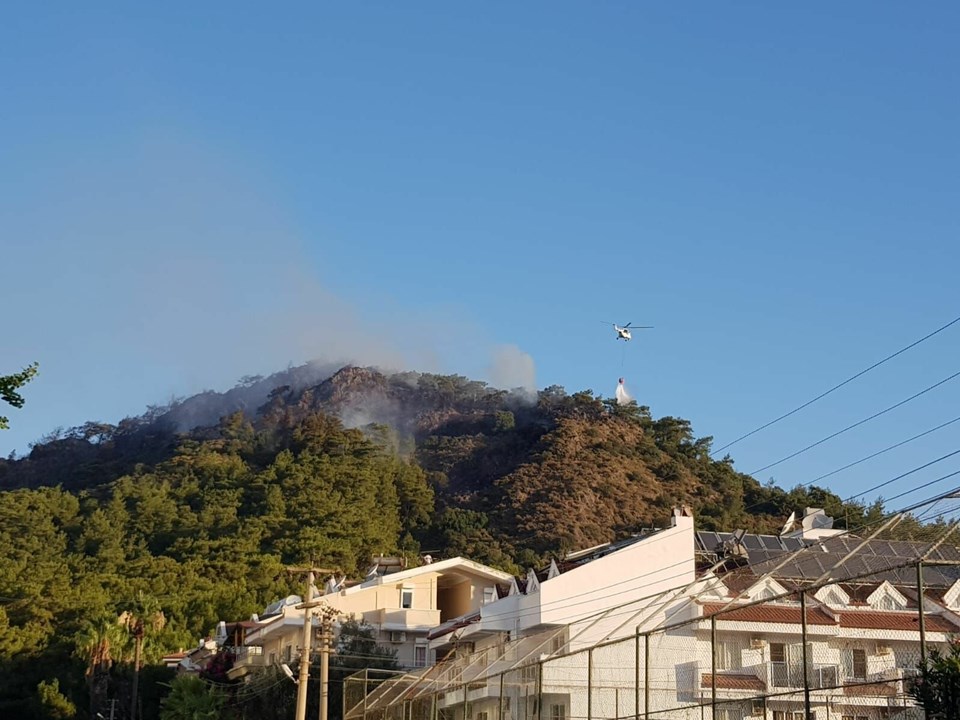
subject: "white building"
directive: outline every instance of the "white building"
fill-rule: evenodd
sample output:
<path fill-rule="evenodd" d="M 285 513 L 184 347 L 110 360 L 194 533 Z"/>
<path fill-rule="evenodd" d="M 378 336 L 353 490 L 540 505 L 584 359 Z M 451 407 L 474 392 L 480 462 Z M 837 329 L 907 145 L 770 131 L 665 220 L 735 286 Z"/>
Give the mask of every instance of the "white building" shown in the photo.
<path fill-rule="evenodd" d="M 502 598 L 439 626 L 429 633 L 430 646 L 444 662 L 379 688 L 349 717 L 390 717 L 431 720 L 440 714 L 448 720 L 610 720 L 650 713 L 650 718 L 708 719 L 715 708 L 719 720 L 801 720 L 805 707 L 805 684 L 815 720 L 879 720 L 916 714 L 905 688 L 920 659 L 920 607 L 922 603 L 927 648 L 945 644 L 960 628 L 960 550 L 953 545 L 865 540 L 833 531 L 828 518 L 803 523 L 799 532 L 779 536 L 695 532 L 689 512 L 675 511 L 672 528 L 574 555 L 538 573 L 532 571 L 501 589 Z M 945 565 L 923 567 L 924 595 L 920 603 L 915 559 L 926 556 Z M 807 609 L 802 615 L 799 591 Z"/>

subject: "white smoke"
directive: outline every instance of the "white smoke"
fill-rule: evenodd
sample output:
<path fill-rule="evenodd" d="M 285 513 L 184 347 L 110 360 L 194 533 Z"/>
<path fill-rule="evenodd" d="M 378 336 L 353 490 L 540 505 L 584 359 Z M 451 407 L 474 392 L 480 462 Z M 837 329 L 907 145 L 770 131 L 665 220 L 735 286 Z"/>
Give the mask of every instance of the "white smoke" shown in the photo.
<path fill-rule="evenodd" d="M 617 386 L 615 394 L 617 405 L 623 405 L 632 402 L 633 398 L 628 392 L 625 386 L 623 378 L 621 378 Z"/>
<path fill-rule="evenodd" d="M 11 316 L 7 336 L 16 339 L 16 348 L 0 347 L 11 368 L 41 359 L 42 381 L 31 386 L 30 401 L 15 429 L 3 435 L 10 448 L 22 447 L 56 424 L 75 425 L 92 418 L 114 421 L 164 397 L 190 395 L 207 388 L 224 388 L 244 374 L 268 374 L 315 359 L 326 365 L 353 364 L 391 370 L 479 373 L 483 368 L 462 365 L 466 358 L 488 357 L 492 344 L 453 307 L 403 307 L 389 298 L 345 297 L 332 291 L 324 280 L 338 273 L 317 250 L 336 238 L 310 236 L 309 241 L 268 185 L 255 173 L 172 131 L 116 143 L 110 153 L 81 151 L 30 177 L 32 183 L 17 189 L 22 198 L 0 198 L 0 216 L 10 207 L 7 235 L 20 237 L 8 259 L 10 267 L 41 268 L 48 279 L 44 303 L 30 303 Z M 534 390 L 533 359 L 515 348 L 496 349 L 491 376 L 506 387 Z M 0 298 L 7 306 L 36 293 L 38 273 L 9 273 L 0 284 Z M 450 327 L 454 325 L 468 341 L 450 344 Z M 87 321 L 79 323 L 67 307 L 83 313 Z"/>
<path fill-rule="evenodd" d="M 494 348 L 491 363 L 488 369 L 488 374 L 490 381 L 493 386 L 509 390 L 514 390 L 529 399 L 536 398 L 536 379 L 535 364 L 532 356 L 513 345 L 505 345 Z"/>

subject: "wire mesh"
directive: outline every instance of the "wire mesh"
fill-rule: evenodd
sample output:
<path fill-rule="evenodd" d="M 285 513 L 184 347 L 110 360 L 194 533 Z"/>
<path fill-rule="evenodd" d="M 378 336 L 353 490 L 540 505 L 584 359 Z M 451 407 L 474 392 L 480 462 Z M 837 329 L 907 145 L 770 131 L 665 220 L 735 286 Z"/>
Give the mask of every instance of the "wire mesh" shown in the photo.
<path fill-rule="evenodd" d="M 657 617 L 657 628 L 643 632 L 627 627 L 620 637 L 583 647 L 582 637 L 597 637 L 597 617 L 507 641 L 505 635 L 478 640 L 476 647 L 458 648 L 436 666 L 369 684 L 349 677 L 345 688 L 350 720 L 650 720 L 918 720 L 923 717 L 910 692 L 931 649 L 945 647 L 960 630 L 960 540 L 955 519 L 960 503 L 941 499 L 900 514 L 872 520 L 853 533 L 825 533 L 817 540 L 793 543 L 774 536 L 751 536 L 748 550 L 715 557 L 704 551 L 697 583 L 643 600 L 643 614 L 632 607 L 613 607 L 600 617 L 610 628 Z"/>

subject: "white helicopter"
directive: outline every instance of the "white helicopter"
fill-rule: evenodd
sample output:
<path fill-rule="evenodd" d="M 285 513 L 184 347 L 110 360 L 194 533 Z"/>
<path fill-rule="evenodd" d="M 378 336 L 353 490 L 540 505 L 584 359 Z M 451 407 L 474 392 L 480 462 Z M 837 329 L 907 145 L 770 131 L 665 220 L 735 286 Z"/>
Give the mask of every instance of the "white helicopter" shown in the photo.
<path fill-rule="evenodd" d="M 652 329 L 654 326 L 632 326 L 632 323 L 628 323 L 622 327 L 614 323 L 604 323 L 612 325 L 617 334 L 617 340 L 621 339 L 628 341 L 632 339 L 631 331 L 638 329 Z"/>

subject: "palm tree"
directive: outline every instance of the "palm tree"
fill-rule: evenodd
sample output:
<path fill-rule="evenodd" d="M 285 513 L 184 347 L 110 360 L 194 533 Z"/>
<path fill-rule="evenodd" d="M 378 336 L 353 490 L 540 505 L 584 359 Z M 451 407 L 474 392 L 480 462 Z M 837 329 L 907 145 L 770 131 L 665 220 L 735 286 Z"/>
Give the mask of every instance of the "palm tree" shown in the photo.
<path fill-rule="evenodd" d="M 106 615 L 102 615 L 88 622 L 74 637 L 75 655 L 86 662 L 85 674 L 90 691 L 90 714 L 93 718 L 104 705 L 108 691 L 110 669 L 115 661 L 122 659 L 129 640 L 128 634 L 115 618 Z"/>
<path fill-rule="evenodd" d="M 129 637 L 134 641 L 134 668 L 130 717 L 134 720 L 137 718 L 139 673 L 141 665 L 143 644 L 148 632 L 159 632 L 165 626 L 165 619 L 158 600 L 152 596 L 139 591 L 132 601 L 125 603 L 119 621 L 127 630 Z"/>
<path fill-rule="evenodd" d="M 223 695 L 198 677 L 190 675 L 179 675 L 170 685 L 171 690 L 161 703 L 160 716 L 161 720 L 216 720 L 219 716 L 225 700 Z"/>

